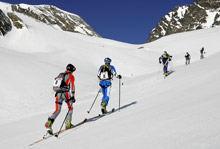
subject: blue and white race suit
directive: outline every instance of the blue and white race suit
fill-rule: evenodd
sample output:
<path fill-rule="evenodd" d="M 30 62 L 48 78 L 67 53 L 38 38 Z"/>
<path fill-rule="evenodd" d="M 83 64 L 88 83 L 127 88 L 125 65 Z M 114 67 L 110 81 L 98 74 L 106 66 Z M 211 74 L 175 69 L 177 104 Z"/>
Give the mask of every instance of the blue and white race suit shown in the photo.
<path fill-rule="evenodd" d="M 102 90 L 103 95 L 102 100 L 103 103 L 104 101 L 106 107 L 108 104 L 110 94 L 111 86 L 111 81 L 114 76 L 116 77 L 118 76 L 114 66 L 110 65 L 106 65 L 108 66 L 111 73 L 109 77 L 108 75 L 108 79 L 104 79 L 104 81 L 101 77 L 100 79 L 102 66 L 100 67 L 98 73 L 98 77 L 100 80 L 99 84 Z"/>

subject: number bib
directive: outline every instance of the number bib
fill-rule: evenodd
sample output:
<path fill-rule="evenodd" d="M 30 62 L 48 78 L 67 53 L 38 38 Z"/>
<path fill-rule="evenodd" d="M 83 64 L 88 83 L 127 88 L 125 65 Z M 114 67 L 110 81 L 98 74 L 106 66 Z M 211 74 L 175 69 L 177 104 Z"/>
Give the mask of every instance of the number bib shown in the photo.
<path fill-rule="evenodd" d="M 62 82 L 62 78 L 56 78 L 56 80 L 54 80 L 53 86 L 54 90 L 60 90 L 60 87 Z"/>
<path fill-rule="evenodd" d="M 109 78 L 108 72 L 101 72 L 100 77 L 101 80 L 108 80 Z"/>
<path fill-rule="evenodd" d="M 59 77 L 56 77 L 53 83 L 53 90 L 57 92 L 58 91 L 64 91 L 68 90 L 69 86 L 68 88 L 68 84 L 67 86 L 66 83 L 64 81 L 65 73 L 61 73 L 57 76 Z"/>

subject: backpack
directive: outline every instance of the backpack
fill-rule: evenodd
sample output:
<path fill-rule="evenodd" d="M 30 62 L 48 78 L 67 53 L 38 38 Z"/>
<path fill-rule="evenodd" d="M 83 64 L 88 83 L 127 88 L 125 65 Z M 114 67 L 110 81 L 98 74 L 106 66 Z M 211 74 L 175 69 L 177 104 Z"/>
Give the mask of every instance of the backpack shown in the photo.
<path fill-rule="evenodd" d="M 169 56 L 168 54 L 164 54 L 161 56 L 162 60 L 166 60 L 170 57 Z"/>
<path fill-rule="evenodd" d="M 61 91 L 65 91 L 69 89 L 68 85 L 65 83 L 65 75 L 69 73 L 60 73 L 54 80 L 53 86 L 53 90 L 56 92 Z"/>
<path fill-rule="evenodd" d="M 100 80 L 108 80 L 112 79 L 112 73 L 109 65 L 102 65 L 101 68 L 99 76 Z"/>

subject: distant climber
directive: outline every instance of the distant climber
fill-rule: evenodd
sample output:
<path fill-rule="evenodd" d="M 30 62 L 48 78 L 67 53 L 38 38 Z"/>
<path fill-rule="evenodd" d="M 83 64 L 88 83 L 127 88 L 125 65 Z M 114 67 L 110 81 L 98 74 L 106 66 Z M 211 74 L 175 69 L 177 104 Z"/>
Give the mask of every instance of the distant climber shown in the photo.
<path fill-rule="evenodd" d="M 187 51 L 185 57 L 186 61 L 186 65 L 190 64 L 190 61 L 191 57 L 189 53 Z"/>
<path fill-rule="evenodd" d="M 164 68 L 163 66 L 164 75 L 167 76 L 168 76 L 168 65 L 169 61 L 173 60 L 172 59 L 172 57 L 173 56 L 169 55 L 165 50 L 163 55 L 160 56 L 162 57 L 159 57 L 159 63 L 161 64 L 163 61 Z M 162 62 L 161 61 L 162 59 Z"/>
<path fill-rule="evenodd" d="M 205 51 L 204 52 L 204 48 L 203 46 L 201 50 L 200 51 L 200 55 L 201 53 L 200 58 L 201 59 L 205 58 L 204 57 Z"/>

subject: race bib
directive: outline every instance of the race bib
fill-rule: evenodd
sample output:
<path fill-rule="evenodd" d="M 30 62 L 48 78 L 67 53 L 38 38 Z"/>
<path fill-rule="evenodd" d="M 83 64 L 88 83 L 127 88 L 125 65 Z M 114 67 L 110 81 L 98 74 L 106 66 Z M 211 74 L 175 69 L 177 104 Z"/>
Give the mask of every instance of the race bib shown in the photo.
<path fill-rule="evenodd" d="M 60 90 L 62 81 L 62 78 L 56 78 L 54 81 L 53 85 L 53 89 L 56 91 Z"/>
<path fill-rule="evenodd" d="M 101 72 L 100 77 L 101 80 L 105 80 L 109 79 L 109 77 L 108 72 Z"/>

